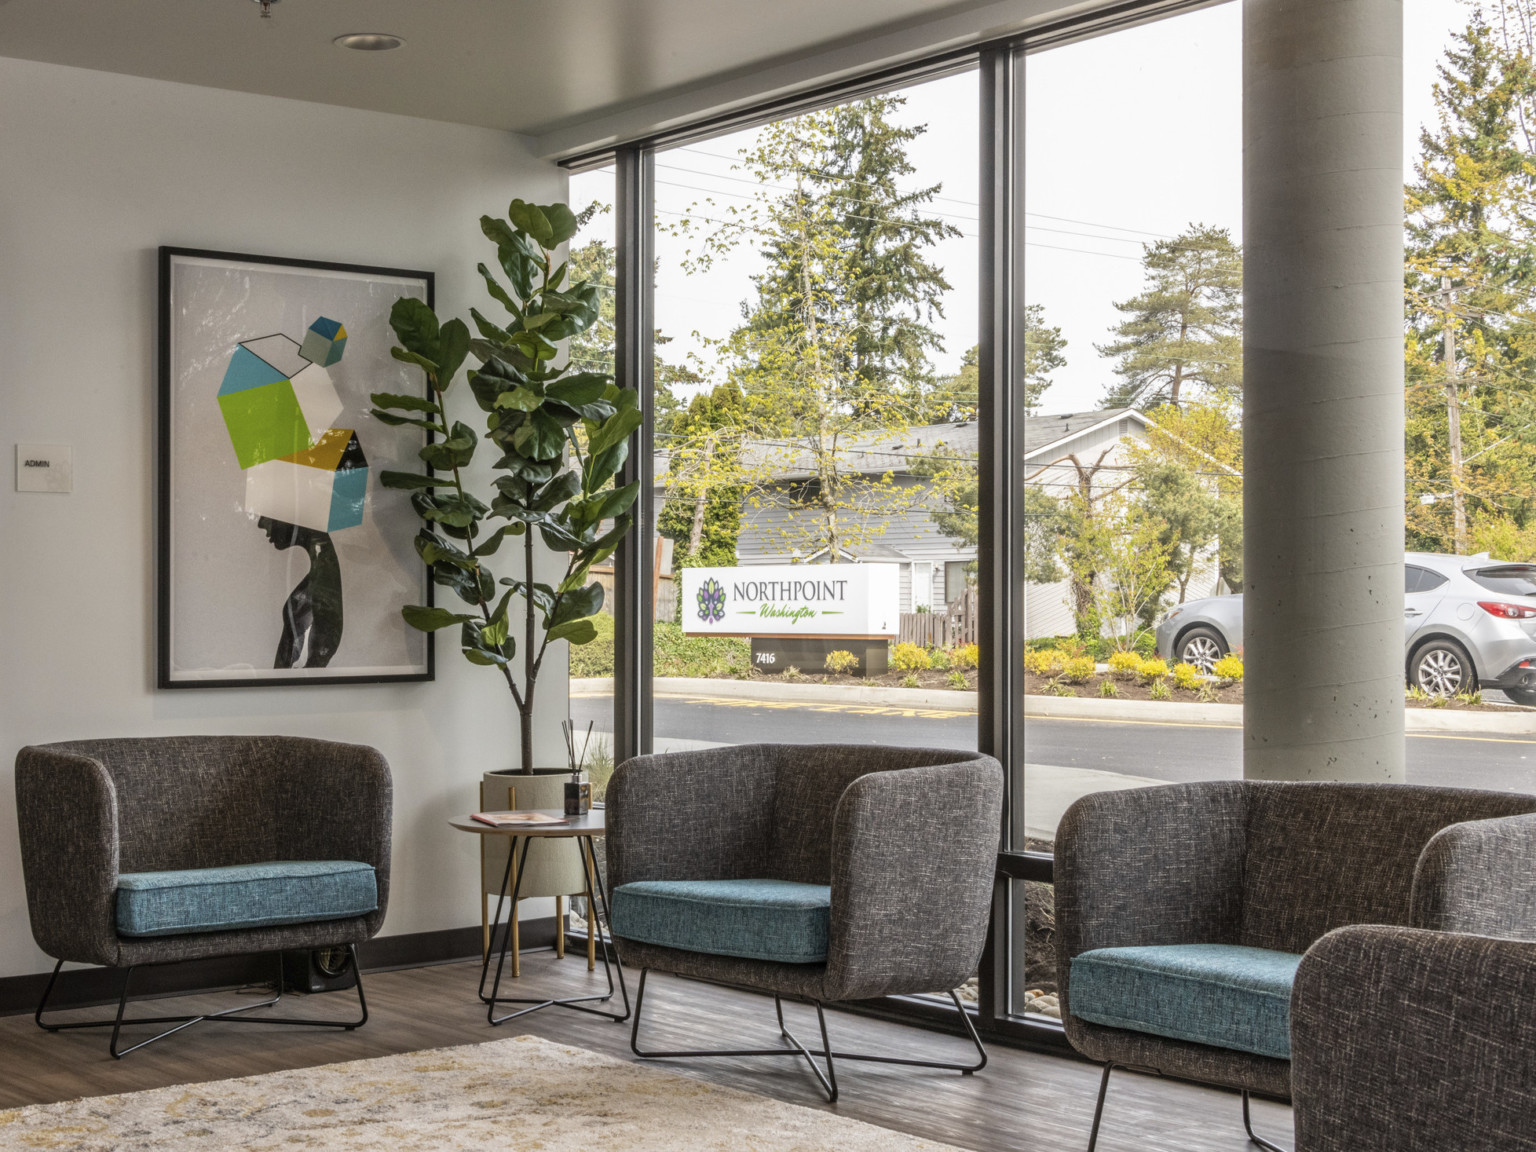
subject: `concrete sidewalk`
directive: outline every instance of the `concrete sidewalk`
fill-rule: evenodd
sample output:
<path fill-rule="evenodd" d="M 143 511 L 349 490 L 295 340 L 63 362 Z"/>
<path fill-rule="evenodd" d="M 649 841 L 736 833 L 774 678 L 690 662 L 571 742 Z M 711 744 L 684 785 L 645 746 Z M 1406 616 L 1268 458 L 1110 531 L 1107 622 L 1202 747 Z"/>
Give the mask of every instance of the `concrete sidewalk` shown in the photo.
<path fill-rule="evenodd" d="M 656 695 L 762 701 L 768 703 L 847 704 L 970 712 L 977 708 L 975 692 L 809 683 L 789 683 L 767 679 L 657 678 L 653 684 Z M 1024 702 L 1027 717 L 1154 723 L 1204 724 L 1236 727 L 1242 725 L 1242 705 L 1151 701 L 1029 695 Z M 1462 711 L 1450 709 L 1407 708 L 1406 731 L 1416 733 L 1467 732 L 1536 737 L 1536 712 L 1512 708 L 1506 711 Z M 611 678 L 571 679 L 570 690 L 575 695 L 606 695 L 613 691 Z"/>

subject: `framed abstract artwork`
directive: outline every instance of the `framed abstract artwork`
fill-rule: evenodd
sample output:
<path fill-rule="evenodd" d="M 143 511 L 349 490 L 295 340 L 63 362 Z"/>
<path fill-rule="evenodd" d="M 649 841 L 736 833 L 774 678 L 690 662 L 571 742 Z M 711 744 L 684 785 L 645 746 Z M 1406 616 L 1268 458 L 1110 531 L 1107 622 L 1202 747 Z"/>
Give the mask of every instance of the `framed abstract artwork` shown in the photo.
<path fill-rule="evenodd" d="M 423 372 L 391 357 L 390 307 L 403 295 L 433 303 L 433 273 L 164 247 L 160 249 L 158 509 L 158 685 L 178 688 L 428 680 L 433 676 L 432 636 L 406 626 L 399 611 L 407 604 L 431 604 L 431 581 L 412 544 L 419 525 L 406 492 L 386 489 L 378 482 L 381 470 L 416 470 L 428 433 L 410 425 L 388 426 L 370 415 L 372 392 L 425 393 Z"/>

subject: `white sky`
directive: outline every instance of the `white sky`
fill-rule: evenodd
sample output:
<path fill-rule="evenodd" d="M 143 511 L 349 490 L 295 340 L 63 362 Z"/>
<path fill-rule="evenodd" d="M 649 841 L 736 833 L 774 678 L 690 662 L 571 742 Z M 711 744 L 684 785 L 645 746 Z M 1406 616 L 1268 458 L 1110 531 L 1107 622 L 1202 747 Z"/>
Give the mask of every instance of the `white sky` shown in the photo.
<path fill-rule="evenodd" d="M 1228 228 L 1241 241 L 1240 4 L 1230 3 L 1029 56 L 1026 68 L 1026 273 L 1029 301 L 1044 304 L 1047 320 L 1064 330 L 1067 362 L 1043 400 L 1045 412 L 1096 408 L 1112 376 L 1110 363 L 1093 350 L 1120 316 L 1112 304 L 1139 291 L 1141 243 L 1180 232 L 1194 222 Z M 656 322 L 673 341 L 663 352 L 671 362 L 703 348 L 693 334 L 721 338 L 740 322 L 742 303 L 753 295 L 750 277 L 763 267 L 754 250 L 741 249 L 706 273 L 688 276 L 678 267 L 683 245 L 664 229 L 708 196 L 718 204 L 746 204 L 757 182 L 733 167 L 735 154 L 754 135 L 748 131 L 657 155 L 656 200 L 658 210 Z M 961 228 L 965 235 L 928 250 L 951 284 L 940 328 L 946 347 L 935 359 L 941 371 L 953 371 L 977 337 L 977 80 L 973 72 L 908 89 L 902 121 L 929 127 L 909 148 L 916 186 L 943 183 L 930 209 Z M 1405 175 L 1412 167 L 1420 127 L 1434 119 L 1430 85 L 1450 33 L 1464 26 L 1470 9 L 1462 0 L 1408 0 L 1405 4 Z M 613 201 L 612 170 L 571 177 L 572 205 Z M 611 215 L 595 221 L 579 239 L 612 238 Z"/>

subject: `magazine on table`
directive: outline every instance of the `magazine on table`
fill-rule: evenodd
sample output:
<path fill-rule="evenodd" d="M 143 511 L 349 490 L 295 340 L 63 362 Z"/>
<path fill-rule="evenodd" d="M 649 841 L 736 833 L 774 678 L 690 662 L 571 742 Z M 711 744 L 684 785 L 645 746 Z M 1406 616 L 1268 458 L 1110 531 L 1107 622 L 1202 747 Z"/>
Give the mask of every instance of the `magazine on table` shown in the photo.
<path fill-rule="evenodd" d="M 570 824 L 570 818 L 534 811 L 516 811 L 512 812 L 495 812 L 473 813 L 471 819 L 496 827 L 525 826 L 553 826 Z"/>

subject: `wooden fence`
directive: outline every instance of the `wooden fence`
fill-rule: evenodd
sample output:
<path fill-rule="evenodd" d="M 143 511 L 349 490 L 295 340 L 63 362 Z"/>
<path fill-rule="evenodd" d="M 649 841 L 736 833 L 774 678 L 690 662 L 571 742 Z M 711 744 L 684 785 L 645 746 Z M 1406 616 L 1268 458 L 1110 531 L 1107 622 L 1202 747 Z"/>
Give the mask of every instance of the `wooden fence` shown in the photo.
<path fill-rule="evenodd" d="M 976 588 L 970 587 L 950 605 L 946 611 L 922 613 L 901 613 L 899 623 L 898 642 L 915 644 L 927 648 L 935 647 L 946 648 L 977 642 L 978 620 L 978 594 Z"/>

